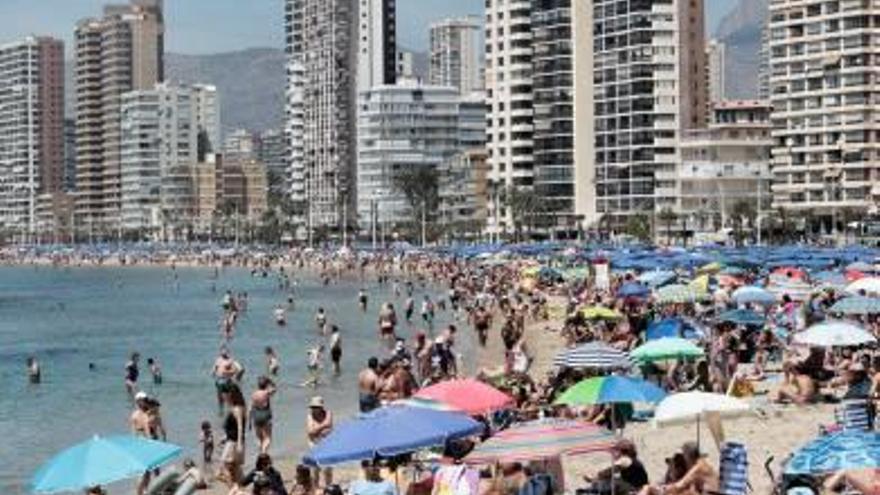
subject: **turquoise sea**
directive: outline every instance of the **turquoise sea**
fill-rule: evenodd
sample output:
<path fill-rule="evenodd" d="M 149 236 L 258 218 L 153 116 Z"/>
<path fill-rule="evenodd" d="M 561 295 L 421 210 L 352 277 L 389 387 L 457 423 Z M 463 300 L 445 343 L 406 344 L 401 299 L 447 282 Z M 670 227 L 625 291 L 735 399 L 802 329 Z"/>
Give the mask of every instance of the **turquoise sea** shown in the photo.
<path fill-rule="evenodd" d="M 96 268 L 0 267 L 0 488 L 0 494 L 28 493 L 27 482 L 40 464 L 65 447 L 99 434 L 126 433 L 131 406 L 123 385 L 123 368 L 131 351 L 141 353 L 141 388 L 159 397 L 169 441 L 184 446 L 187 454 L 197 459 L 198 426 L 202 420 L 211 420 L 218 440 L 222 437 L 211 370 L 220 342 L 221 297 L 226 289 L 249 293 L 249 304 L 230 346 L 235 357 L 247 368 L 243 388 L 248 398 L 258 375 L 265 373 L 264 346 L 273 345 L 281 360 L 280 391 L 272 405 L 275 413 L 273 455 L 300 454 L 305 443 L 303 429 L 307 399 L 314 393 L 299 386 L 305 376 L 306 349 L 319 341 L 313 316 L 320 305 L 327 310 L 330 322 L 340 325 L 344 347 L 342 375 L 332 377 L 327 363 L 319 393 L 340 419 L 353 414 L 357 406 L 356 376 L 370 355 L 384 356 L 387 351 L 376 339 L 376 316 L 380 302 L 392 300 L 400 315 L 404 301 L 394 299 L 390 287 L 379 288 L 373 281 L 363 283 L 371 300 L 367 314 L 357 308 L 358 281 L 342 282 L 324 286 L 315 279 L 300 276 L 295 291 L 296 306 L 284 328 L 274 324 L 273 307 L 286 301 L 287 292 L 279 289 L 278 278 L 254 276 L 246 269 L 226 269 L 213 281 L 213 268 L 178 268 L 176 277 L 170 269 L 143 267 Z M 30 354 L 36 356 L 43 368 L 43 382 L 38 385 L 27 384 L 25 361 Z M 155 387 L 146 368 L 146 358 L 157 357 L 163 368 L 164 384 Z M 461 331 L 456 342 L 466 361 L 474 346 L 471 332 Z M 253 433 L 248 431 L 248 457 L 255 451 Z M 434 328 L 441 328 L 449 315 L 441 314 Z M 410 338 L 415 330 L 404 326 L 400 335 Z M 414 296 L 418 302 L 427 289 L 417 287 Z"/>

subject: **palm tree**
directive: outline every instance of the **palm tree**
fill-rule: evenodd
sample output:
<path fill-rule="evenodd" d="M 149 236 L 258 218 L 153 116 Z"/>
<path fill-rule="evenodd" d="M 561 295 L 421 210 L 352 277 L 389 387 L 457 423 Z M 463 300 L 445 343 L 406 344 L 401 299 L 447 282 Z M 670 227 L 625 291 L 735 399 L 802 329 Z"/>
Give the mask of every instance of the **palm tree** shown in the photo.
<path fill-rule="evenodd" d="M 753 226 L 755 215 L 756 215 L 754 206 L 750 201 L 740 200 L 733 205 L 732 212 L 734 223 L 735 241 L 740 245 L 744 239 L 744 233 L 743 229 L 746 222 Z"/>
<path fill-rule="evenodd" d="M 439 208 L 439 178 L 436 168 L 425 166 L 399 168 L 392 176 L 392 188 L 404 196 L 410 208 L 412 218 L 413 234 L 419 231 L 419 227 L 421 223 L 422 241 L 426 241 L 427 231 L 427 224 Z M 412 237 L 417 238 L 418 234 Z"/>
<path fill-rule="evenodd" d="M 542 213 L 546 211 L 546 204 L 533 190 L 515 186 L 511 186 L 506 191 L 505 197 L 507 206 L 510 210 L 514 229 L 515 241 L 519 242 L 524 229 L 526 234 L 530 234 L 532 229 L 535 225 L 538 216 Z"/>
<path fill-rule="evenodd" d="M 672 209 L 668 207 L 664 207 L 658 214 L 658 218 L 665 226 L 667 241 L 668 244 L 672 244 L 672 225 L 678 220 L 678 216 Z"/>
<path fill-rule="evenodd" d="M 637 214 L 628 217 L 624 228 L 627 235 L 629 235 L 643 242 L 649 241 L 651 236 L 650 220 L 644 214 Z"/>

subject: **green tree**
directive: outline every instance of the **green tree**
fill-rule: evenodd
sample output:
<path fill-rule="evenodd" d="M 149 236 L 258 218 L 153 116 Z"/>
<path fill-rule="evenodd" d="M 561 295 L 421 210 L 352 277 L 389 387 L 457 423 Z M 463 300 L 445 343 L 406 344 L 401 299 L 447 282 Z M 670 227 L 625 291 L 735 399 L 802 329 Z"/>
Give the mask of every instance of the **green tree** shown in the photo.
<path fill-rule="evenodd" d="M 525 233 L 525 237 L 529 237 L 533 229 L 536 227 L 541 216 L 547 211 L 546 204 L 533 189 L 513 186 L 507 189 L 505 193 L 506 206 L 510 209 L 511 216 L 514 229 L 515 242 L 522 241 Z"/>
<path fill-rule="evenodd" d="M 673 236 L 672 235 L 672 225 L 678 221 L 678 214 L 668 207 L 665 207 L 659 212 L 658 217 L 659 221 L 665 225 L 666 236 L 667 238 L 667 243 L 671 244 Z"/>
<path fill-rule="evenodd" d="M 628 217 L 624 229 L 626 234 L 635 238 L 643 242 L 650 242 L 651 234 L 650 220 L 645 214 L 637 214 Z"/>
<path fill-rule="evenodd" d="M 750 225 L 754 225 L 756 213 L 754 204 L 749 201 L 741 200 L 733 204 L 732 213 L 734 224 L 735 241 L 739 246 L 743 243 L 745 236 L 744 228 L 747 222 Z"/>
<path fill-rule="evenodd" d="M 423 240 L 426 241 L 428 225 L 431 221 L 439 208 L 439 178 L 436 168 L 428 166 L 415 166 L 396 169 L 392 176 L 392 185 L 393 189 L 404 196 L 410 209 L 412 226 L 412 240 L 420 237 L 417 233 L 421 231 Z"/>

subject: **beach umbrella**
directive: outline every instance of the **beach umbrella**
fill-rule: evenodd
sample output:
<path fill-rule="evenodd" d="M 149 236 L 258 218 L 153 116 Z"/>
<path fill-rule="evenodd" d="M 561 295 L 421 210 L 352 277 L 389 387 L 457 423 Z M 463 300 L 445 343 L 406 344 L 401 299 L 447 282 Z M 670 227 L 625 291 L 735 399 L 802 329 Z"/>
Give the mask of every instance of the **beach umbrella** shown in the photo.
<path fill-rule="evenodd" d="M 650 287 L 660 287 L 675 280 L 677 277 L 676 273 L 671 271 L 650 271 L 644 273 L 637 278 L 638 281 Z"/>
<path fill-rule="evenodd" d="M 846 431 L 820 437 L 810 442 L 796 452 L 790 460 L 785 465 L 785 475 L 820 475 L 843 471 L 880 468 L 880 433 L 867 431 Z"/>
<path fill-rule="evenodd" d="M 621 298 L 636 297 L 645 297 L 650 293 L 650 289 L 643 285 L 638 283 L 631 282 L 625 283 L 619 288 L 617 292 L 617 296 Z"/>
<path fill-rule="evenodd" d="M 107 484 L 141 475 L 145 472 L 159 467 L 169 462 L 178 456 L 182 450 L 179 446 L 131 435 L 120 435 L 107 437 L 96 436 L 91 439 L 62 451 L 37 470 L 30 483 L 34 493 L 52 493 L 82 490 L 89 487 Z"/>
<path fill-rule="evenodd" d="M 414 396 L 414 398 L 432 400 L 449 405 L 452 409 L 474 415 L 481 415 L 507 408 L 514 404 L 514 399 L 489 385 L 473 379 L 457 379 L 444 381 L 421 389 Z"/>
<path fill-rule="evenodd" d="M 784 277 L 790 279 L 800 280 L 804 280 L 808 277 L 805 271 L 799 268 L 788 266 L 783 266 L 775 269 L 771 274 L 771 275 L 779 277 Z"/>
<path fill-rule="evenodd" d="M 769 305 L 776 302 L 776 296 L 767 290 L 760 287 L 752 286 L 749 286 L 740 288 L 733 292 L 732 297 L 733 301 L 738 304 L 758 304 Z"/>
<path fill-rule="evenodd" d="M 555 404 L 562 404 L 572 406 L 621 403 L 657 403 L 667 395 L 662 389 L 651 383 L 641 379 L 621 376 L 607 376 L 586 379 L 569 388 L 554 401 Z"/>
<path fill-rule="evenodd" d="M 656 291 L 656 299 L 658 303 L 668 304 L 683 303 L 691 303 L 708 300 L 709 296 L 705 293 L 688 286 L 677 284 L 663 287 Z"/>
<path fill-rule="evenodd" d="M 762 315 L 754 311 L 746 309 L 738 309 L 734 310 L 731 310 L 719 315 L 718 320 L 722 322 L 729 322 L 737 325 L 750 326 L 762 326 L 765 322 L 765 317 Z"/>
<path fill-rule="evenodd" d="M 463 460 L 469 464 L 493 464 L 501 462 L 520 462 L 549 459 L 565 455 L 571 455 L 608 452 L 619 442 L 619 438 L 597 424 L 571 420 L 543 419 L 530 422 L 518 424 L 500 432 L 478 446 Z"/>
<path fill-rule="evenodd" d="M 880 298 L 876 298 L 860 296 L 851 296 L 838 301 L 828 310 L 832 313 L 839 313 L 849 315 L 861 315 L 880 314 Z"/>
<path fill-rule="evenodd" d="M 601 342 L 590 342 L 571 349 L 564 350 L 555 357 L 554 362 L 556 366 L 580 369 L 610 370 L 623 369 L 629 369 L 632 365 L 630 358 L 626 353 Z"/>
<path fill-rule="evenodd" d="M 700 422 L 717 415 L 719 418 L 732 418 L 746 415 L 751 411 L 748 403 L 736 398 L 722 394 L 699 392 L 685 392 L 668 396 L 659 403 L 654 412 L 654 423 L 659 426 L 696 422 L 698 446 L 700 441 Z"/>
<path fill-rule="evenodd" d="M 880 295 L 880 278 L 874 277 L 869 277 L 857 280 L 853 282 L 846 287 L 846 291 L 852 294 L 858 294 L 862 293 L 876 295 Z"/>
<path fill-rule="evenodd" d="M 838 272 L 824 271 L 816 274 L 813 278 L 819 288 L 829 288 L 837 290 L 841 290 L 845 289 L 848 283 L 846 276 Z"/>
<path fill-rule="evenodd" d="M 388 457 L 400 455 L 422 449 L 443 446 L 448 441 L 482 433 L 485 426 L 463 414 L 413 407 L 389 406 L 361 415 L 337 425 L 329 435 L 323 439 L 302 458 L 307 465 L 324 467 L 343 463 L 374 459 L 380 456 Z"/>
<path fill-rule="evenodd" d="M 820 347 L 844 347 L 857 346 L 876 342 L 876 340 L 873 335 L 857 325 L 843 321 L 828 321 L 823 323 L 817 324 L 794 336 L 794 342 L 802 344 Z"/>
<path fill-rule="evenodd" d="M 875 271 L 874 266 L 868 263 L 861 261 L 857 261 L 852 263 L 851 263 L 845 267 L 845 271 L 853 271 L 866 273 L 870 273 Z"/>
<path fill-rule="evenodd" d="M 584 318 L 590 320 L 616 320 L 623 317 L 620 313 L 613 309 L 602 306 L 593 306 L 581 309 L 581 313 Z"/>
<path fill-rule="evenodd" d="M 812 285 L 800 280 L 782 279 L 771 277 L 767 290 L 776 296 L 780 300 L 787 295 L 791 300 L 798 301 L 803 301 L 807 300 L 814 290 Z"/>
<path fill-rule="evenodd" d="M 442 402 L 430 399 L 423 399 L 415 397 L 411 397 L 409 398 L 396 400 L 391 403 L 392 406 L 396 406 L 420 408 L 430 409 L 439 411 L 454 412 L 459 412 L 450 405 Z"/>
<path fill-rule="evenodd" d="M 721 264 L 717 262 L 712 262 L 707 264 L 700 267 L 697 271 L 697 273 L 702 274 L 714 274 L 720 272 L 723 268 Z"/>
<path fill-rule="evenodd" d="M 683 337 L 685 330 L 687 324 L 680 318 L 667 318 L 660 320 L 656 320 L 650 323 L 646 330 L 646 340 L 650 341 L 669 337 Z"/>
<path fill-rule="evenodd" d="M 631 358 L 640 362 L 649 362 L 660 361 L 683 358 L 693 358 L 702 357 L 704 353 L 703 349 L 699 347 L 692 342 L 682 338 L 665 337 L 645 343 L 633 350 L 630 354 Z"/>

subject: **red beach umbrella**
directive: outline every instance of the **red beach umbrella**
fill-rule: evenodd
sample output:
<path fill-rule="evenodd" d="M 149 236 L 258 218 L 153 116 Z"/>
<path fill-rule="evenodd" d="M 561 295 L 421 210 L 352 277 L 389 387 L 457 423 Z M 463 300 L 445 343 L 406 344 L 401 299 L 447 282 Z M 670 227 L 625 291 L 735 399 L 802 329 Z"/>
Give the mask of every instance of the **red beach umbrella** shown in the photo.
<path fill-rule="evenodd" d="M 488 385 L 473 379 L 456 379 L 442 382 L 425 388 L 415 394 L 416 398 L 432 400 L 446 404 L 453 409 L 472 415 L 480 415 L 503 409 L 515 403 L 511 397 Z"/>

